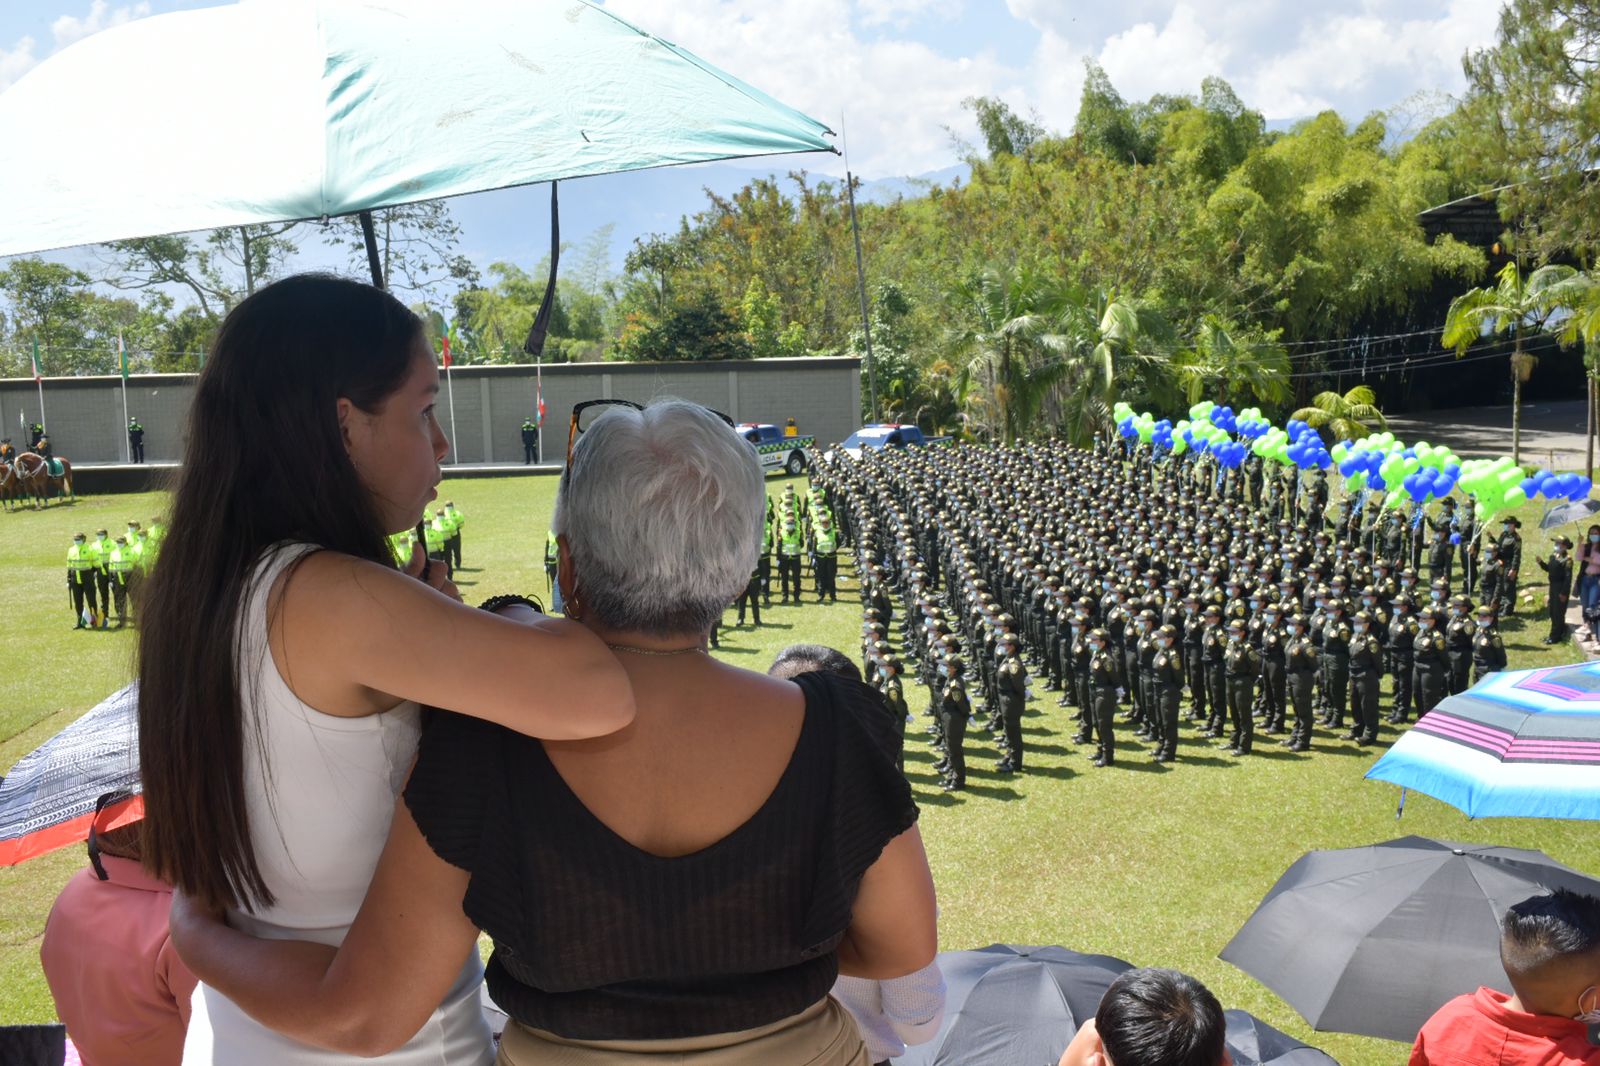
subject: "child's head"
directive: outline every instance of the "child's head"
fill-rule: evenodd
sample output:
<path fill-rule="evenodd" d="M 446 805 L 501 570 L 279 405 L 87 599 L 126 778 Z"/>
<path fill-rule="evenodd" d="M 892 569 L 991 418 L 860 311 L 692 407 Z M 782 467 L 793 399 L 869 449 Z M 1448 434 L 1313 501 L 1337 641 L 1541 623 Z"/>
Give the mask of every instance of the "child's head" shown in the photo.
<path fill-rule="evenodd" d="M 1212 993 L 1199 981 L 1174 969 L 1142 968 L 1123 972 L 1107 990 L 1096 1013 L 1096 1028 L 1111 1066 L 1221 1066 L 1228 1061 L 1225 1039 L 1226 1024 L 1222 1008 Z"/>
<path fill-rule="evenodd" d="M 1573 1018 L 1600 1008 L 1600 898 L 1558 888 L 1553 892 L 1523 900 L 1508 909 L 1502 923 L 1501 962 L 1522 1009 L 1530 1013 Z"/>
<path fill-rule="evenodd" d="M 824 672 L 837 674 L 858 681 L 863 680 L 860 671 L 850 658 L 838 650 L 820 644 L 793 644 L 780 651 L 768 671 L 769 676 L 785 679 L 791 679 L 801 674 L 813 672 Z"/>

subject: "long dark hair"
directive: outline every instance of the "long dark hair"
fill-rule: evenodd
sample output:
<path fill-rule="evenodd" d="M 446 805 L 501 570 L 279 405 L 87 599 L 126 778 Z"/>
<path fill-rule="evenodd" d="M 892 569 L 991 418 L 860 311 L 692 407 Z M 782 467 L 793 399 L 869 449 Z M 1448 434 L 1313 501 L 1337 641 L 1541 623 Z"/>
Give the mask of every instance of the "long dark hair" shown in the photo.
<path fill-rule="evenodd" d="M 139 651 L 140 755 L 145 807 L 144 858 L 148 869 L 199 901 L 216 906 L 272 903 L 251 844 L 244 788 L 243 716 L 239 670 L 240 610 L 253 569 L 267 547 L 295 540 L 392 566 L 379 513 L 347 453 L 336 411 L 340 397 L 364 411 L 376 413 L 405 380 L 422 335 L 420 319 L 392 296 L 368 285 L 312 273 L 279 281 L 246 298 L 227 315 L 197 385 L 167 534 L 142 602 Z"/>

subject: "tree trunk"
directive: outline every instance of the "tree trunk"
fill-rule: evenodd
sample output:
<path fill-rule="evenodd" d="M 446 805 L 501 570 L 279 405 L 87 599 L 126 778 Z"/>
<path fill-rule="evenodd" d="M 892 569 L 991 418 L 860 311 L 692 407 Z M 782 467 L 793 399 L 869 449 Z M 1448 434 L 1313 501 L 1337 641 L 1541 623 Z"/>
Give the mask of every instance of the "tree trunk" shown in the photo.
<path fill-rule="evenodd" d="M 1513 392 L 1512 427 L 1512 457 L 1514 466 L 1520 466 L 1520 398 L 1522 389 L 1521 360 L 1522 350 L 1519 330 L 1516 340 L 1512 363 Z"/>
<path fill-rule="evenodd" d="M 254 279 L 252 259 L 251 238 L 247 227 L 241 226 L 239 230 L 242 244 L 242 259 L 245 276 L 247 296 L 254 293 Z"/>
<path fill-rule="evenodd" d="M 1585 476 L 1592 480 L 1594 472 L 1594 463 L 1596 420 L 1596 383 L 1592 372 L 1587 372 L 1586 377 L 1586 411 L 1587 419 L 1586 442 L 1586 461 Z"/>

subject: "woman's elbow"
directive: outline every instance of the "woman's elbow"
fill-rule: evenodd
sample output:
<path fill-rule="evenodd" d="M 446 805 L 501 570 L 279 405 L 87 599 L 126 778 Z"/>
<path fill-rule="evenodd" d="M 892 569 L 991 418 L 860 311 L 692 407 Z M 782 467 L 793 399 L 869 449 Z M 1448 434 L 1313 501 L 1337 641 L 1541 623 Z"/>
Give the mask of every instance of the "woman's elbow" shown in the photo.
<path fill-rule="evenodd" d="M 563 649 L 561 668 L 568 696 L 560 702 L 575 711 L 562 721 L 562 736 L 551 736 L 550 739 L 579 740 L 611 734 L 631 724 L 636 712 L 633 690 L 626 673 L 603 643 L 585 631 L 585 637 Z"/>
<path fill-rule="evenodd" d="M 370 1012 L 353 1011 L 346 1014 L 315 1042 L 329 1050 L 361 1058 L 377 1058 L 392 1053 L 405 1045 L 427 1021 L 426 1017 L 410 1020 L 399 1017 L 395 1012 L 374 1011 Z"/>

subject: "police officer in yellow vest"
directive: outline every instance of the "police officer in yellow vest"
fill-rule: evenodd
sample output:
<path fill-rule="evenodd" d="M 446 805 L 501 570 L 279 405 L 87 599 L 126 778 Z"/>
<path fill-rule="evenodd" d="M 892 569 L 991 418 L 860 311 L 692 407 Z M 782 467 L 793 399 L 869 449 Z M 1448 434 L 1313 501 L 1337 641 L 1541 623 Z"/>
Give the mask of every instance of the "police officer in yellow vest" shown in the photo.
<path fill-rule="evenodd" d="M 559 557 L 559 545 L 553 530 L 547 530 L 547 536 L 545 548 L 544 563 L 548 589 L 553 593 L 556 581 Z"/>
<path fill-rule="evenodd" d="M 838 602 L 836 585 L 837 567 L 838 532 L 833 527 L 831 516 L 824 509 L 819 515 L 814 537 L 813 552 L 813 568 L 819 604 L 825 597 L 831 602 Z"/>
<path fill-rule="evenodd" d="M 75 615 L 74 629 L 92 628 L 94 623 L 94 591 L 95 573 L 99 565 L 94 552 L 89 546 L 84 533 L 75 534 L 72 544 L 67 551 L 67 581 L 69 596 Z"/>
<path fill-rule="evenodd" d="M 450 563 L 447 546 L 449 532 L 448 523 L 442 514 L 429 516 L 425 511 L 424 518 L 424 532 L 428 558 L 445 562 L 448 577 L 453 575 L 453 568 Z"/>
<path fill-rule="evenodd" d="M 803 537 L 794 518 L 785 518 L 779 534 L 777 550 L 782 603 L 790 603 L 791 589 L 795 604 L 801 602 L 801 560 L 804 549 Z"/>
<path fill-rule="evenodd" d="M 111 603 L 111 580 L 109 566 L 109 556 L 114 545 L 105 529 L 99 529 L 88 545 L 95 558 L 97 566 L 94 575 L 94 583 L 98 593 L 98 610 L 100 628 L 108 628 L 110 623 Z"/>
<path fill-rule="evenodd" d="M 462 528 L 464 524 L 464 515 L 453 503 L 446 501 L 440 515 L 446 522 L 446 549 L 449 556 L 449 563 L 451 572 L 462 564 L 461 555 Z"/>
<path fill-rule="evenodd" d="M 147 537 L 149 546 L 158 551 L 166 531 L 159 516 L 152 518 L 149 525 L 146 529 Z"/>
<path fill-rule="evenodd" d="M 119 629 L 126 624 L 128 600 L 136 580 L 138 563 L 124 536 L 118 536 L 106 560 L 111 579 L 111 588 L 114 595 Z"/>

